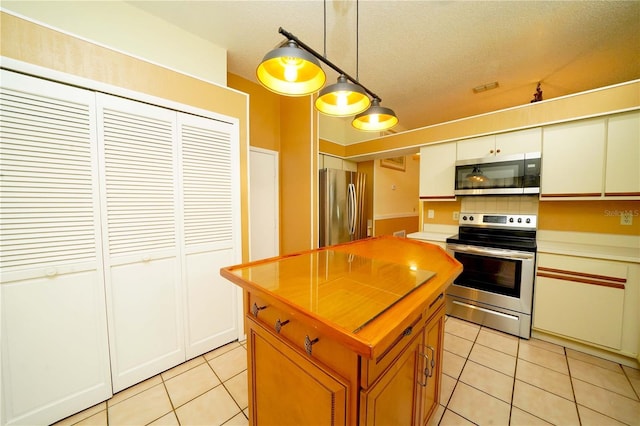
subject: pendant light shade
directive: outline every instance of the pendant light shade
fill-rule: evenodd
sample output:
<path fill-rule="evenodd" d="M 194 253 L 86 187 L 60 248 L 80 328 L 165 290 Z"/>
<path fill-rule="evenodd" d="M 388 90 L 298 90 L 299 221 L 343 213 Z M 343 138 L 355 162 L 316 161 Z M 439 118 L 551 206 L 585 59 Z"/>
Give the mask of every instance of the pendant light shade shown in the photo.
<path fill-rule="evenodd" d="M 266 54 L 256 71 L 258 80 L 268 89 L 276 93 L 289 96 L 305 96 L 316 92 L 325 84 L 326 76 L 320 65 L 319 61 L 311 54 L 305 50 L 301 49 L 295 41 L 289 40 L 285 46 L 277 48 Z"/>
<path fill-rule="evenodd" d="M 368 131 L 380 131 L 390 129 L 398 123 L 398 119 L 393 110 L 379 105 L 379 99 L 373 99 L 370 107 L 364 112 L 357 115 L 352 122 L 352 126 L 359 130 Z"/>
<path fill-rule="evenodd" d="M 370 106 L 371 102 L 368 95 L 362 87 L 348 81 L 346 76 L 343 74 L 338 77 L 337 83 L 326 87 L 320 91 L 319 96 L 314 103 L 317 110 L 324 114 L 332 116 L 347 116 L 357 114 L 364 111 Z"/>

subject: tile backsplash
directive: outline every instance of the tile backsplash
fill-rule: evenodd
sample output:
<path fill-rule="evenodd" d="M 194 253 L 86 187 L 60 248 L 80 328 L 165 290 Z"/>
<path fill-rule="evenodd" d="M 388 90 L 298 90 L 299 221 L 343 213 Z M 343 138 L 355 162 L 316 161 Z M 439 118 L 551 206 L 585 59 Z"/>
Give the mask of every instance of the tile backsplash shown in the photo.
<path fill-rule="evenodd" d="M 537 195 L 529 196 L 476 196 L 462 197 L 461 204 L 461 212 L 486 213 L 498 213 L 521 214 L 538 214 L 538 209 L 539 201 Z"/>

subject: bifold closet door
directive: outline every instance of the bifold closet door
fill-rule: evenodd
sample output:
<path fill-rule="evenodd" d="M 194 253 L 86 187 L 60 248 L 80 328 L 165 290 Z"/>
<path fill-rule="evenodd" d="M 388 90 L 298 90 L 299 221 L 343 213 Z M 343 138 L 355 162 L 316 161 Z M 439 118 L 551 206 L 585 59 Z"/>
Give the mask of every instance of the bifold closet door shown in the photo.
<path fill-rule="evenodd" d="M 175 111 L 108 95 L 97 94 L 98 144 L 101 153 L 102 201 L 102 212 L 109 335 L 113 387 L 114 393 L 185 361 L 185 354 L 181 273 L 180 234 L 177 229 L 180 218 L 181 195 L 178 186 L 178 177 Z"/>
<path fill-rule="evenodd" d="M 0 424 L 49 424 L 109 398 L 111 391 L 103 270 L 100 236 L 96 139 L 95 94 L 89 91 L 2 70 L 1 74 L 0 113 L 1 200 L 0 265 L 2 406 Z"/>
<path fill-rule="evenodd" d="M 191 358 L 216 348 L 238 338 L 238 292 L 236 287 L 220 276 L 219 268 L 240 262 L 239 208 L 240 202 L 238 125 L 183 113 L 178 113 L 180 164 L 183 199 L 184 260 L 183 281 L 185 285 L 186 355 Z"/>

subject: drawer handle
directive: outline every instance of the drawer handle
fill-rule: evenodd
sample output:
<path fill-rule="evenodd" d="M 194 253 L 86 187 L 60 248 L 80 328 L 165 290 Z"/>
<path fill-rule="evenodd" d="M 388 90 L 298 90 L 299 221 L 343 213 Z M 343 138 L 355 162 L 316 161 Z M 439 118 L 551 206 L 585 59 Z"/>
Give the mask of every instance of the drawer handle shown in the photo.
<path fill-rule="evenodd" d="M 304 337 L 306 338 L 305 339 L 304 344 L 306 352 L 310 357 L 312 354 L 312 346 L 319 341 L 319 338 L 314 338 L 316 339 L 311 340 L 308 335 Z"/>
<path fill-rule="evenodd" d="M 408 336 L 412 334 L 413 328 L 414 327 L 410 326 L 403 331 L 402 335 L 404 336 Z"/>
<path fill-rule="evenodd" d="M 256 317 L 258 316 L 259 311 L 260 311 L 267 308 L 267 306 L 258 306 L 257 303 L 254 303 L 251 309 L 252 314 Z"/>
<path fill-rule="evenodd" d="M 282 327 L 290 322 L 289 320 L 286 320 L 282 322 L 280 319 L 277 319 L 274 326 L 277 333 L 280 333 Z"/>
<path fill-rule="evenodd" d="M 443 298 L 444 294 L 445 293 L 440 293 L 438 297 L 429 305 L 429 309 L 431 309 L 439 300 Z"/>

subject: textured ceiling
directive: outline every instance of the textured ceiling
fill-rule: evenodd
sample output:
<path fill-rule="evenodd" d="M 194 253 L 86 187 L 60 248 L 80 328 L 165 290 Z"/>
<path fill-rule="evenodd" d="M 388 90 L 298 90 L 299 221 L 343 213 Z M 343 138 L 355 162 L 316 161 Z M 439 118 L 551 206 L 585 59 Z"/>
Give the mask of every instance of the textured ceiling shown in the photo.
<path fill-rule="evenodd" d="M 136 6 L 228 50 L 228 71 L 254 81 L 256 67 L 264 55 L 284 40 L 277 30 L 282 27 L 325 56 L 382 98 L 382 105 L 393 109 L 401 120 L 395 131 L 406 130 L 477 114 L 529 103 L 539 81 L 547 99 L 640 78 L 640 1 L 373 1 L 307 1 L 129 1 Z M 474 87 L 498 81 L 499 88 L 476 94 L 471 91 Z M 327 84 L 334 83 L 337 75 L 327 66 Z"/>

